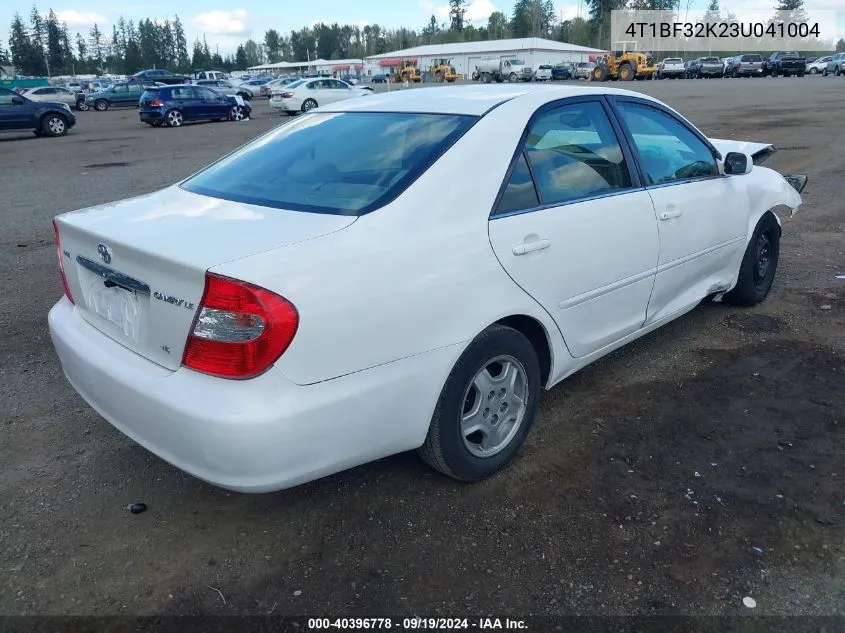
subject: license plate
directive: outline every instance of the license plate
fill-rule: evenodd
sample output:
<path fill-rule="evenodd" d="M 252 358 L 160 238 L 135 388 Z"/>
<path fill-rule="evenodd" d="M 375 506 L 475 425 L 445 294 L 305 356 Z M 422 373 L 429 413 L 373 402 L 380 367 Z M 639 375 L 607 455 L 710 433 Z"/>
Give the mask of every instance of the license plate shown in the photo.
<path fill-rule="evenodd" d="M 89 308 L 98 316 L 113 325 L 134 342 L 138 342 L 140 326 L 141 307 L 136 293 L 117 286 L 108 287 L 100 280 L 92 285 L 88 300 Z"/>

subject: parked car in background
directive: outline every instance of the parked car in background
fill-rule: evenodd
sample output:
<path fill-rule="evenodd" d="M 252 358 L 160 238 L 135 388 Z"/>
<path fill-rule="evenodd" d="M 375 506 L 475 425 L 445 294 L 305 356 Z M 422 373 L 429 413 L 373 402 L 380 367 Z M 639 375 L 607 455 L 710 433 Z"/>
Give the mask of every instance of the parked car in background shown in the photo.
<path fill-rule="evenodd" d="M 249 80 L 238 84 L 238 88 L 250 94 L 250 98 L 254 99 L 262 95 L 261 87 L 271 81 L 271 76 L 266 78 L 258 78 Z"/>
<path fill-rule="evenodd" d="M 809 58 L 805 66 L 805 74 L 816 74 L 823 73 L 827 66 L 827 64 L 832 58 L 832 56 L 823 56 L 810 61 Z"/>
<path fill-rule="evenodd" d="M 552 65 L 539 65 L 536 71 L 535 70 L 534 80 L 538 82 L 549 81 L 553 78 L 552 70 L 553 70 Z"/>
<path fill-rule="evenodd" d="M 194 84 L 216 89 L 218 89 L 226 94 L 237 95 L 244 99 L 250 100 L 253 98 L 251 91 L 240 88 L 240 84 L 235 84 L 230 80 L 196 80 Z"/>
<path fill-rule="evenodd" d="M 62 136 L 77 123 L 75 117 L 67 103 L 29 100 L 26 96 L 6 88 L 0 88 L 0 131 L 23 130 L 30 129 L 38 136 Z"/>
<path fill-rule="evenodd" d="M 656 79 L 679 78 L 683 78 L 685 75 L 685 67 L 683 58 L 671 57 L 673 58 L 664 58 L 657 66 Z"/>
<path fill-rule="evenodd" d="M 186 84 L 182 85 L 155 87 L 148 87 L 140 97 L 139 110 L 139 117 L 141 121 L 155 127 L 163 125 L 170 127 L 181 127 L 185 122 L 203 120 L 229 120 L 238 121 L 249 117 L 251 110 L 250 104 L 242 99 L 227 95 L 204 86 Z"/>
<path fill-rule="evenodd" d="M 827 63 L 826 67 L 823 72 L 824 77 L 831 74 L 838 76 L 845 74 L 845 52 L 840 52 L 833 55 Z"/>
<path fill-rule="evenodd" d="M 782 74 L 785 77 L 793 76 L 804 77 L 806 66 L 806 58 L 793 51 L 779 51 L 772 54 L 763 64 L 763 74 L 773 77 L 777 77 Z"/>
<path fill-rule="evenodd" d="M 415 450 L 440 473 L 468 482 L 489 478 L 517 458 L 540 409 L 543 392 L 620 347 L 684 316 L 710 297 L 726 305 L 753 306 L 765 301 L 776 279 L 782 225 L 802 204 L 799 186 L 753 160 L 769 144 L 709 138 L 678 113 L 655 99 L 632 91 L 599 87 L 577 89 L 453 86 L 340 103 L 277 127 L 193 175 L 160 191 L 60 215 L 53 219 L 63 293 L 48 315 L 50 336 L 69 384 L 114 427 L 173 465 L 214 485 L 254 493 L 283 489 L 399 452 Z M 154 485 L 147 471 L 128 487 Z M 98 490 L 111 482 L 106 476 L 85 484 Z M 454 177 L 470 165 L 474 178 Z M 525 469 L 547 469 L 541 460 Z M 787 209 L 781 222 L 773 210 Z"/>
<path fill-rule="evenodd" d="M 565 80 L 569 80 L 573 79 L 572 65 L 567 64 L 563 63 L 564 64 L 558 64 L 552 67 L 551 73 L 552 77 L 551 76 L 552 80 L 558 81 Z"/>
<path fill-rule="evenodd" d="M 260 96 L 269 98 L 272 92 L 273 88 L 277 86 L 281 86 L 285 85 L 282 79 L 277 78 L 269 81 L 260 86 Z"/>
<path fill-rule="evenodd" d="M 129 82 L 137 82 L 148 83 L 157 82 L 168 85 L 182 84 L 190 82 L 191 78 L 185 75 L 175 74 L 165 69 L 149 69 L 134 74 L 129 77 Z"/>
<path fill-rule="evenodd" d="M 142 82 L 132 82 L 115 84 L 109 88 L 99 92 L 94 92 L 86 95 L 85 100 L 88 107 L 92 107 L 98 111 L 105 111 L 113 107 L 137 107 L 139 102 L 140 97 L 144 89 L 148 85 L 153 85 L 150 81 Z"/>
<path fill-rule="evenodd" d="M 701 57 L 694 60 L 688 68 L 687 74 L 691 78 L 711 78 L 722 77 L 724 74 L 724 67 L 722 61 L 716 57 Z"/>
<path fill-rule="evenodd" d="M 754 53 L 752 54 L 744 54 L 735 56 L 729 60 L 725 72 L 726 76 L 735 78 L 742 77 L 754 77 L 763 76 L 763 68 L 764 60 L 761 55 Z"/>
<path fill-rule="evenodd" d="M 301 80 L 280 88 L 274 89 L 270 101 L 271 106 L 288 114 L 295 114 L 299 112 L 306 112 L 320 106 L 367 95 L 372 93 L 372 87 L 356 87 L 339 80 L 328 78 L 317 78 Z"/>
<path fill-rule="evenodd" d="M 575 67 L 575 79 L 590 79 L 595 63 L 593 62 L 579 62 Z"/>
<path fill-rule="evenodd" d="M 64 87 L 69 90 L 78 93 L 84 92 L 84 88 L 81 82 L 72 81 L 67 83 Z"/>
<path fill-rule="evenodd" d="M 346 74 L 348 75 L 343 75 L 340 79 L 350 85 L 356 85 L 361 82 L 362 77 L 358 74 Z"/>
<path fill-rule="evenodd" d="M 376 74 L 371 77 L 371 83 L 387 83 L 388 81 L 388 76 L 385 74 Z"/>
<path fill-rule="evenodd" d="M 56 86 L 48 86 L 46 87 L 39 87 L 27 89 L 23 94 L 31 101 L 64 103 L 75 109 L 80 100 L 85 103 L 84 97 L 68 89 Z"/>

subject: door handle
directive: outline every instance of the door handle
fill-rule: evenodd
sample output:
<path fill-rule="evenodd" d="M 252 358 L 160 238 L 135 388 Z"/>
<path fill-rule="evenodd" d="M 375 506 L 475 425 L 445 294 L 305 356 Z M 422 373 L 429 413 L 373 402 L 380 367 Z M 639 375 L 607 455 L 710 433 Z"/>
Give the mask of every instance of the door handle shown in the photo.
<path fill-rule="evenodd" d="M 668 220 L 674 218 L 680 217 L 682 215 L 682 211 L 677 209 L 670 209 L 672 210 L 667 210 L 660 213 L 659 218 L 661 220 Z"/>
<path fill-rule="evenodd" d="M 551 246 L 551 242 L 547 239 L 540 239 L 529 242 L 524 242 L 513 247 L 512 251 L 515 256 L 520 256 L 528 253 L 545 249 Z"/>

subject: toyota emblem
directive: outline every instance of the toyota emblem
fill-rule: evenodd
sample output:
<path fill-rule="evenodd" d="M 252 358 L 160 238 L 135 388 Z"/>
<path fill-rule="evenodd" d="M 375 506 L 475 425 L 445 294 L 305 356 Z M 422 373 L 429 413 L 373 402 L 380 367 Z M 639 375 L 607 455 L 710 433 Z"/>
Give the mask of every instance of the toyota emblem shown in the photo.
<path fill-rule="evenodd" d="M 106 245 L 102 243 L 98 245 L 98 252 L 102 260 L 105 264 L 109 264 L 112 260 L 112 256 L 111 249 Z"/>

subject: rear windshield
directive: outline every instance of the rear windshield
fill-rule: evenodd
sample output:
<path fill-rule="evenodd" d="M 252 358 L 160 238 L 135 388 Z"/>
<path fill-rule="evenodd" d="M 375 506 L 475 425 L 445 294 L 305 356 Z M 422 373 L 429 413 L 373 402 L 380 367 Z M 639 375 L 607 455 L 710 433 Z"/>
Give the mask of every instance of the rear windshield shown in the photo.
<path fill-rule="evenodd" d="M 146 88 L 139 99 L 144 100 L 150 100 L 155 99 L 159 97 L 160 91 L 158 88 Z"/>
<path fill-rule="evenodd" d="M 683 60 L 679 58 L 667 58 L 663 61 L 666 63 L 683 63 Z"/>
<path fill-rule="evenodd" d="M 362 215 L 383 206 L 403 192 L 450 146 L 473 125 L 478 117 L 453 115 L 398 113 L 353 112 L 349 113 L 316 113 L 302 117 L 263 136 L 212 165 L 182 184 L 183 189 L 202 195 L 272 208 L 341 215 Z"/>
<path fill-rule="evenodd" d="M 751 54 L 749 55 L 744 55 L 741 57 L 741 61 L 746 62 L 762 62 L 763 60 L 761 55 L 755 54 Z"/>
<path fill-rule="evenodd" d="M 702 62 L 709 63 L 715 62 L 716 63 L 720 63 L 721 61 L 720 59 L 713 57 L 702 58 Z"/>
<path fill-rule="evenodd" d="M 540 64 L 539 69 L 548 70 L 552 69 L 552 66 L 548 65 L 541 65 Z"/>

